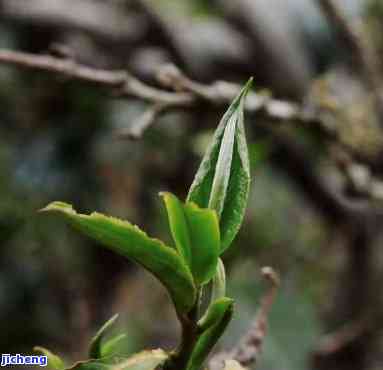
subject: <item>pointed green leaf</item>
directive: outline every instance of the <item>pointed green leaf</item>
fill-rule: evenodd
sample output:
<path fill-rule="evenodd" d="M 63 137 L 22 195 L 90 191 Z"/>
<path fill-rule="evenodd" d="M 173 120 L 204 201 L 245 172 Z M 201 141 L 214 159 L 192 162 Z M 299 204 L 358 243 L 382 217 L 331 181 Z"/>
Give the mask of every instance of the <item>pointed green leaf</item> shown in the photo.
<path fill-rule="evenodd" d="M 200 333 L 205 331 L 222 320 L 222 318 L 227 310 L 234 302 L 232 298 L 223 297 L 213 302 L 209 307 L 207 311 L 203 317 L 199 320 L 198 325 Z"/>
<path fill-rule="evenodd" d="M 115 363 L 111 364 L 106 363 L 99 360 L 93 360 L 78 362 L 72 366 L 69 370 L 155 370 L 159 366 L 164 363 L 168 356 L 163 350 L 159 349 L 153 350 L 143 351 L 128 358 L 120 360 Z"/>
<path fill-rule="evenodd" d="M 203 209 L 199 207 L 194 203 L 189 202 L 184 207 L 192 249 L 192 261 L 191 268 L 195 281 L 198 286 L 206 283 L 211 280 L 215 273 L 220 251 L 220 236 L 218 219 L 215 211 L 210 209 Z"/>
<path fill-rule="evenodd" d="M 187 366 L 187 370 L 200 370 L 204 362 L 215 345 L 224 332 L 232 317 L 233 311 L 233 301 L 227 307 L 221 318 L 217 323 L 206 330 L 199 338 L 193 351 Z"/>
<path fill-rule="evenodd" d="M 211 144 L 202 160 L 201 164 L 189 191 L 187 200 L 194 202 L 203 208 L 209 207 L 215 209 L 220 217 L 221 251 L 223 251 L 231 244 L 239 229 L 243 219 L 247 202 L 250 184 L 250 171 L 248 153 L 244 128 L 244 100 L 252 82 L 251 78 L 246 85 L 235 99 L 225 114 L 216 130 Z"/>
<path fill-rule="evenodd" d="M 176 196 L 171 193 L 167 192 L 159 193 L 163 198 L 167 211 L 170 229 L 175 243 L 178 251 L 184 258 L 186 262 L 190 267 L 191 264 L 191 244 L 190 240 L 188 227 L 186 219 L 184 214 L 184 210 L 183 205 Z"/>
<path fill-rule="evenodd" d="M 92 359 L 98 359 L 102 357 L 102 341 L 106 333 L 111 327 L 114 324 L 118 317 L 118 314 L 116 314 L 111 318 L 103 325 L 92 339 L 90 343 L 89 353 L 89 357 Z"/>
<path fill-rule="evenodd" d="M 65 369 L 65 365 L 63 361 L 59 356 L 54 354 L 50 351 L 47 349 L 43 347 L 36 346 L 33 351 L 41 353 L 46 356 L 47 356 L 48 364 L 48 368 L 52 370 L 61 370 Z"/>
<path fill-rule="evenodd" d="M 53 202 L 46 207 L 43 211 L 50 211 L 58 213 L 73 225 L 78 230 L 112 250 L 142 265 L 151 272 L 163 283 L 170 293 L 177 310 L 180 312 L 188 312 L 194 304 L 196 297 L 196 290 L 190 270 L 175 250 L 167 246 L 158 239 L 151 238 L 136 226 L 116 218 L 106 216 L 96 212 L 89 215 L 79 214 L 68 204 L 61 202 Z"/>

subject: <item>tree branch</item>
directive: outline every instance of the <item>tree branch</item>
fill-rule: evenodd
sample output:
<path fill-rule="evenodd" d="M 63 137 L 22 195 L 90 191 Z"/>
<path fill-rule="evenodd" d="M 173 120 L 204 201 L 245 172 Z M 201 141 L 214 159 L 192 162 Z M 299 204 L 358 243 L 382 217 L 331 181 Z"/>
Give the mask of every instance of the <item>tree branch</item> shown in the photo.
<path fill-rule="evenodd" d="M 169 92 L 151 87 L 143 83 L 125 71 L 119 70 L 112 71 L 100 69 L 97 69 L 82 65 L 70 59 L 61 59 L 56 57 L 45 55 L 37 55 L 26 53 L 4 50 L 0 50 L 0 64 L 14 65 L 23 68 L 39 71 L 49 72 L 57 75 L 111 89 L 115 93 L 123 97 L 135 97 L 146 101 L 167 104 L 174 106 L 181 106 L 188 107 L 194 100 L 193 94 L 178 92 L 177 93 Z"/>
<path fill-rule="evenodd" d="M 242 86 L 224 81 L 218 81 L 209 85 L 199 84 L 188 79 L 175 67 L 159 70 L 159 81 L 168 87 L 175 88 L 177 92 L 172 92 L 147 85 L 134 77 L 126 71 L 120 70 L 113 71 L 89 67 L 78 63 L 71 59 L 64 59 L 48 55 L 41 55 L 5 50 L 0 50 L 0 64 L 6 64 L 37 71 L 41 71 L 106 88 L 122 97 L 133 97 L 141 99 L 150 103 L 163 104 L 170 108 L 186 108 L 198 105 L 203 101 L 216 105 L 225 105 L 231 102 Z M 297 105 L 293 103 L 274 99 L 267 95 L 251 92 L 248 96 L 245 109 L 250 113 L 263 112 L 274 119 L 283 120 L 297 120 L 308 123 L 317 123 L 314 118 L 305 116 Z"/>

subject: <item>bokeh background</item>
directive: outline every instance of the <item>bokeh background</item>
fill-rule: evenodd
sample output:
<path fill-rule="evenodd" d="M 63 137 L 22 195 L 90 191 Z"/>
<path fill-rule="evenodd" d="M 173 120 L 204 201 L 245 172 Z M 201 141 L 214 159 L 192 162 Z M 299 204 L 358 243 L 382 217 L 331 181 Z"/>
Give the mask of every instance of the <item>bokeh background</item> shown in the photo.
<path fill-rule="evenodd" d="M 155 72 L 161 65 L 171 62 L 196 81 L 209 83 L 219 79 L 240 83 L 255 76 L 255 91 L 298 104 L 316 114 L 336 135 L 329 139 L 314 125 L 288 120 L 271 119 L 265 111 L 247 117 L 246 124 L 253 181 L 247 214 L 241 231 L 224 258 L 227 269 L 229 295 L 237 301 L 235 317 L 219 346 L 226 349 L 235 344 L 251 324 L 266 288 L 260 278 L 260 267 L 267 265 L 278 271 L 283 281 L 269 319 L 269 328 L 258 370 L 348 369 L 383 369 L 383 328 L 381 232 L 382 164 L 383 136 L 371 98 L 371 93 L 353 59 L 353 53 L 315 0 L 145 0 L 0 0 L 0 48 L 50 54 L 57 45 L 65 47 L 76 61 L 93 67 L 109 69 L 125 69 L 147 83 L 156 85 Z M 130 354 L 143 348 L 171 348 L 177 343 L 179 328 L 164 288 L 148 273 L 75 233 L 59 220 L 36 212 L 52 200 L 67 201 L 85 213 L 94 210 L 131 220 L 152 235 L 170 241 L 167 222 L 158 192 L 168 190 L 184 198 L 209 140 L 226 107 L 205 106 L 166 113 L 136 141 L 119 139 L 115 134 L 117 130 L 131 126 L 148 106 L 138 99 L 123 99 L 97 88 L 66 78 L 0 65 L 0 353 L 30 353 L 35 345 L 45 346 L 71 362 L 85 358 L 89 339 L 107 318 L 117 312 L 121 313 L 117 330 L 128 334 L 120 353 Z M 351 25 L 362 32 L 377 57 L 382 57 L 383 3 L 379 0 L 349 0 L 335 2 Z M 366 207 L 366 213 L 347 211 Z"/>

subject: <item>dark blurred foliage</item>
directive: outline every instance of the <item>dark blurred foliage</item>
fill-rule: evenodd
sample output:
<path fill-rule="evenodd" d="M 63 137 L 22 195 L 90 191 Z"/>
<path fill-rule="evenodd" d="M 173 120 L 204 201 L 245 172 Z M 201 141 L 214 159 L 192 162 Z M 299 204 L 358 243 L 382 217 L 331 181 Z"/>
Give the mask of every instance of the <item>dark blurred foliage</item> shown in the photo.
<path fill-rule="evenodd" d="M 143 102 L 112 97 L 105 92 L 76 82 L 57 79 L 43 73 L 34 73 L 0 66 L 0 353 L 30 353 L 35 345 L 45 346 L 71 360 L 84 358 L 89 338 L 104 321 L 117 312 L 121 313 L 119 329 L 127 331 L 128 336 L 122 352 L 130 353 L 144 347 L 173 346 L 177 343 L 178 328 L 174 313 L 163 288 L 147 273 L 78 235 L 58 220 L 38 214 L 37 210 L 53 200 L 62 200 L 74 204 L 79 211 L 97 210 L 131 220 L 151 234 L 170 241 L 167 224 L 158 192 L 168 189 L 184 199 L 204 150 L 223 111 L 176 112 L 164 116 L 138 141 L 117 140 L 114 134 L 116 129 L 127 126 L 146 108 Z M 145 13 L 131 1 L 95 1 L 95 3 L 109 3 L 137 21 L 131 36 L 110 38 L 82 28 L 73 29 L 64 24 L 9 14 L 2 17 L 0 46 L 37 53 L 46 52 L 54 42 L 70 45 L 78 61 L 95 66 L 109 68 L 127 68 L 146 81 L 152 82 L 151 73 L 154 67 L 169 60 L 175 62 L 191 76 L 200 81 L 223 79 L 241 82 L 251 74 L 255 75 L 257 88 L 268 88 L 278 97 L 300 100 L 309 93 L 312 79 L 347 61 L 348 53 L 336 44 L 332 31 L 312 1 L 256 1 L 248 8 L 256 12 L 257 27 L 251 28 L 251 22 L 238 22 L 243 13 L 225 1 L 152 1 L 156 8 L 166 14 L 171 38 L 145 17 Z M 235 343 L 248 326 L 255 313 L 264 288 L 259 277 L 259 266 L 271 265 L 281 274 L 283 284 L 270 318 L 270 329 L 259 369 L 297 370 L 310 368 L 310 359 L 321 334 L 337 327 L 327 316 L 334 305 L 334 284 L 347 258 L 343 243 L 344 230 L 334 229 L 332 220 L 324 216 L 320 206 L 311 200 L 297 167 L 283 165 L 288 160 L 284 150 L 257 122 L 246 122 L 252 164 L 253 186 L 245 223 L 233 246 L 224 258 L 227 265 L 230 295 L 237 300 L 237 313 L 221 345 L 229 346 Z M 293 134 L 303 150 L 300 154 L 314 166 L 322 176 L 332 178 L 332 170 L 321 138 L 314 132 L 301 128 L 283 130 L 288 136 Z M 363 2 L 347 1 L 342 6 L 351 18 L 363 13 L 376 43 L 382 51 L 381 27 L 383 14 L 379 0 L 365 7 Z M 236 39 L 246 29 L 250 37 Z"/>

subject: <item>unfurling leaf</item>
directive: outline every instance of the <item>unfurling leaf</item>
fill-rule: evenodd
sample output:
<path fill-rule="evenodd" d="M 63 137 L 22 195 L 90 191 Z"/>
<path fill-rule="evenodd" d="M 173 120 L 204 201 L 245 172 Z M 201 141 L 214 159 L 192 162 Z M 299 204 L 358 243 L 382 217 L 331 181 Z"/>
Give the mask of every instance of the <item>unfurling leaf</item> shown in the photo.
<path fill-rule="evenodd" d="M 232 317 L 233 311 L 233 302 L 230 302 L 227 306 L 223 313 L 218 321 L 207 329 L 199 338 L 195 346 L 187 366 L 187 370 L 197 370 L 201 369 L 204 362 L 216 343 L 222 335 L 230 321 Z"/>
<path fill-rule="evenodd" d="M 63 361 L 59 356 L 54 354 L 49 350 L 43 347 L 36 346 L 33 351 L 41 353 L 46 356 L 47 356 L 48 363 L 47 365 L 49 369 L 54 370 L 61 370 L 65 369 L 65 365 Z"/>
<path fill-rule="evenodd" d="M 243 219 L 247 202 L 250 184 L 250 168 L 244 128 L 244 101 L 252 82 L 251 78 L 246 85 L 235 99 L 223 117 L 215 132 L 212 143 L 203 158 L 197 173 L 189 191 L 187 200 L 192 201 L 203 208 L 209 207 L 216 211 L 220 219 L 221 245 L 222 252 L 231 244 L 239 229 Z"/>
<path fill-rule="evenodd" d="M 92 339 L 90 343 L 89 353 L 89 357 L 92 359 L 98 359 L 102 357 L 102 341 L 107 332 L 115 322 L 118 318 L 118 314 L 116 314 L 111 318 L 103 325 Z"/>
<path fill-rule="evenodd" d="M 199 320 L 198 325 L 200 332 L 204 332 L 205 331 L 212 326 L 220 322 L 222 319 L 229 306 L 232 306 L 234 302 L 232 298 L 223 297 L 213 302 L 209 307 L 205 315 Z"/>
<path fill-rule="evenodd" d="M 96 213 L 89 215 L 79 214 L 68 204 L 61 202 L 53 202 L 41 211 L 55 212 L 64 217 L 73 227 L 112 250 L 140 264 L 155 275 L 165 286 L 168 290 L 173 300 L 177 310 L 180 312 L 187 312 L 191 309 L 195 302 L 196 296 L 196 290 L 191 272 L 185 263 L 182 257 L 178 255 L 176 251 L 157 239 L 151 238 L 139 228 L 126 221 Z"/>
<path fill-rule="evenodd" d="M 202 209 L 195 204 L 190 202 L 184 205 L 179 201 L 177 197 L 170 193 L 160 193 L 163 197 L 167 210 L 170 227 L 177 249 L 185 259 L 192 272 L 196 285 L 199 286 L 206 283 L 211 280 L 215 273 L 220 251 L 220 243 L 219 222 L 215 211 L 210 209 Z"/>

